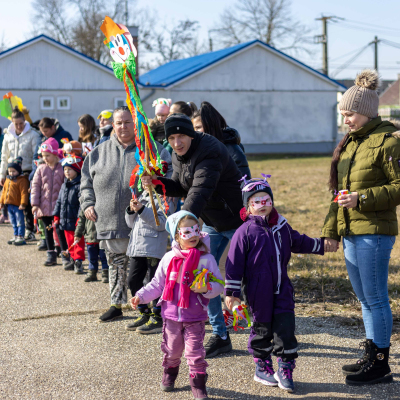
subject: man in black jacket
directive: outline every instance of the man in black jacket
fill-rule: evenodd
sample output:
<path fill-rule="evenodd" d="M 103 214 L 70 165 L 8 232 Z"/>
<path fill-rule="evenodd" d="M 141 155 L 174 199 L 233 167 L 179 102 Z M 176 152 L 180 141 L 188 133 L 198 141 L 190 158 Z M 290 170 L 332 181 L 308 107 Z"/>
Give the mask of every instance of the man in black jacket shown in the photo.
<path fill-rule="evenodd" d="M 203 231 L 209 233 L 211 241 L 211 251 L 218 263 L 225 249 L 236 230 L 241 224 L 240 211 L 243 206 L 240 185 L 241 173 L 225 147 L 221 142 L 212 136 L 194 131 L 191 119 L 182 114 L 171 114 L 165 122 L 165 130 L 166 138 L 174 151 L 172 155 L 173 173 L 171 179 L 163 178 L 158 178 L 165 186 L 167 196 L 176 197 L 186 197 L 182 209 L 189 211 L 204 221 Z M 208 309 L 210 322 L 213 328 L 213 335 L 205 346 L 206 352 L 206 357 L 210 358 L 224 352 L 228 352 L 233 348 L 225 324 L 220 295 L 210 301 Z M 145 188 L 151 184 L 151 177 L 143 177 L 142 181 Z M 161 186 L 155 188 L 161 193 Z"/>

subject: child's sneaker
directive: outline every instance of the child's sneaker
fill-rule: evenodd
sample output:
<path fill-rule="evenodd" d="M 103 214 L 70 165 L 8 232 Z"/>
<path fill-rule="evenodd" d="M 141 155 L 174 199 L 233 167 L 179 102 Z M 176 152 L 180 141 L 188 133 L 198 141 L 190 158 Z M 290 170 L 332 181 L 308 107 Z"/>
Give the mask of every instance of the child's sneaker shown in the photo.
<path fill-rule="evenodd" d="M 293 392 L 294 388 L 294 383 L 292 377 L 292 372 L 295 367 L 295 359 L 287 362 L 282 362 L 282 358 L 278 358 L 278 371 L 274 374 L 274 378 L 278 381 L 278 387 L 288 392 Z"/>
<path fill-rule="evenodd" d="M 151 314 L 149 313 L 151 312 L 141 312 L 139 317 L 137 318 L 131 323 L 126 326 L 126 330 L 133 331 L 149 322 Z"/>
<path fill-rule="evenodd" d="M 75 260 L 74 265 L 74 273 L 77 274 L 82 274 L 84 273 L 83 268 L 82 261 L 80 260 Z"/>
<path fill-rule="evenodd" d="M 270 356 L 269 358 L 265 359 L 265 360 L 254 358 L 254 360 L 256 367 L 254 378 L 255 381 L 263 384 L 269 386 L 278 386 L 278 383 L 274 376 L 273 364 Z"/>
<path fill-rule="evenodd" d="M 24 238 L 26 242 L 27 241 L 32 241 L 36 240 L 35 234 L 31 231 L 27 230 Z"/>
<path fill-rule="evenodd" d="M 119 319 L 123 317 L 123 314 L 121 308 L 118 308 L 114 306 L 111 306 L 109 310 L 99 317 L 100 322 L 110 322 L 116 319 Z"/>
<path fill-rule="evenodd" d="M 17 237 L 15 236 L 7 242 L 9 245 L 13 245 Z"/>
<path fill-rule="evenodd" d="M 45 239 L 41 239 L 38 243 L 37 245 L 38 247 L 38 251 L 47 251 L 47 244 Z"/>
<path fill-rule="evenodd" d="M 179 366 L 175 367 L 164 368 L 164 370 L 162 380 L 160 387 L 162 391 L 169 392 L 173 390 L 175 381 L 179 372 Z"/>
<path fill-rule="evenodd" d="M 227 329 L 232 327 L 233 325 L 234 318 L 233 315 L 234 314 L 229 311 L 230 310 L 224 309 L 223 312 L 225 323 L 225 325 Z"/>
<path fill-rule="evenodd" d="M 26 244 L 26 242 L 22 236 L 18 237 L 17 236 L 14 242 L 14 245 L 17 246 L 27 245 Z"/>
<path fill-rule="evenodd" d="M 136 333 L 137 332 L 141 334 L 148 334 L 161 333 L 162 331 L 163 324 L 162 317 L 154 314 L 151 314 L 149 321 L 145 324 L 136 329 Z"/>

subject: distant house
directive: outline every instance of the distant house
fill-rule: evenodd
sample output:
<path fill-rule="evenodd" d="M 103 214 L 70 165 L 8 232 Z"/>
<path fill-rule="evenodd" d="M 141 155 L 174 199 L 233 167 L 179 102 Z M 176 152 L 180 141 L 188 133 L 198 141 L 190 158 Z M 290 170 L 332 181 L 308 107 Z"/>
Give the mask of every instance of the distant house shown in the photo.
<path fill-rule="evenodd" d="M 227 120 L 228 125 L 237 129 L 248 153 L 330 153 L 337 142 L 337 94 L 346 90 L 345 86 L 297 60 L 258 40 L 254 40 L 225 49 L 185 59 L 170 62 L 139 77 L 139 84 L 144 110 L 150 118 L 155 114 L 151 102 L 158 97 L 170 98 L 174 101 L 194 101 L 198 106 L 204 99 L 213 104 Z"/>
<path fill-rule="evenodd" d="M 100 111 L 104 109 L 112 109 L 119 105 L 124 105 L 126 96 L 123 85 L 114 75 L 112 69 L 44 35 L 41 35 L 0 53 L 0 98 L 9 91 L 21 98 L 25 106 L 29 109 L 32 120 L 40 119 L 44 117 L 57 118 L 63 127 L 71 133 L 73 137 L 78 138 L 78 131 L 77 120 L 79 116 L 86 113 L 90 114 L 96 119 Z M 0 127 L 6 127 L 10 121 L 0 116 Z"/>
<path fill-rule="evenodd" d="M 392 82 L 382 93 L 379 98 L 379 114 L 382 118 L 387 119 L 400 118 L 400 73 L 397 80 Z"/>

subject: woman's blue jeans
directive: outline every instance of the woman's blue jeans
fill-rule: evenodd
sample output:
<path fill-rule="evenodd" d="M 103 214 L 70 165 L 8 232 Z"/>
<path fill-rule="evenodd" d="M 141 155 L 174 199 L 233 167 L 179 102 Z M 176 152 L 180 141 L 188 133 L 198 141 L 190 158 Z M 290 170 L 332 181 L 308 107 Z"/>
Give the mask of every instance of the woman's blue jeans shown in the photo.
<path fill-rule="evenodd" d="M 389 347 L 393 321 L 389 302 L 388 289 L 388 271 L 389 261 L 392 249 L 395 242 L 395 236 L 383 235 L 356 235 L 343 237 L 343 244 L 345 259 L 349 277 L 355 293 L 361 303 L 362 308 L 363 320 L 367 339 L 372 339 L 378 348 L 385 348 Z"/>
<path fill-rule="evenodd" d="M 237 230 L 233 230 L 218 232 L 212 227 L 204 224 L 203 225 L 202 231 L 207 232 L 210 237 L 211 254 L 215 257 L 217 264 L 219 264 L 220 259 L 222 256 L 226 247 L 236 231 Z M 210 323 L 213 329 L 213 334 L 217 334 L 221 337 L 226 335 L 227 329 L 226 329 L 224 317 L 222 311 L 221 298 L 219 294 L 218 296 L 210 300 L 208 307 L 208 314 Z"/>

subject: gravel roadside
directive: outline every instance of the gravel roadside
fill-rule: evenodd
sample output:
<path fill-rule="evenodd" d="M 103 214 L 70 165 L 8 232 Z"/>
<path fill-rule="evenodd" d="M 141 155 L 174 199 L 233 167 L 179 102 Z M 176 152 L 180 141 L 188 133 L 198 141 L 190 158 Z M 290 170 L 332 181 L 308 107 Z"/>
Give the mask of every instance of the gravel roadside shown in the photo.
<path fill-rule="evenodd" d="M 7 399 L 175 399 L 192 399 L 186 363 L 184 359 L 174 392 L 167 394 L 160 392 L 159 387 L 162 372 L 160 343 L 161 335 L 144 336 L 124 330 L 127 322 L 137 314 L 132 311 L 124 311 L 124 320 L 103 324 L 97 322 L 100 314 L 109 307 L 108 286 L 100 282 L 83 283 L 84 277 L 62 270 L 61 263 L 56 267 L 43 267 L 45 252 L 37 252 L 36 241 L 18 249 L 6 244 L 13 232 L 9 225 L 0 225 L 0 305 L 2 312 L 0 316 L 0 399 Z M 248 330 L 230 334 L 235 351 L 226 355 L 209 360 L 209 378 L 208 385 L 210 398 L 231 400 L 236 399 L 250 400 L 292 398 L 315 399 L 319 398 L 336 399 L 400 399 L 400 341 L 393 342 L 390 361 L 395 383 L 357 388 L 346 386 L 340 370 L 342 365 L 355 359 L 358 355 L 357 348 L 363 332 L 355 327 L 341 326 L 334 319 L 307 317 L 299 312 L 297 316 L 297 335 L 300 346 L 300 354 L 294 374 L 296 385 L 296 393 L 288 394 L 277 388 L 269 388 L 253 381 L 254 368 L 252 360 L 247 351 Z M 206 341 L 211 333 L 210 326 L 206 326 Z"/>

